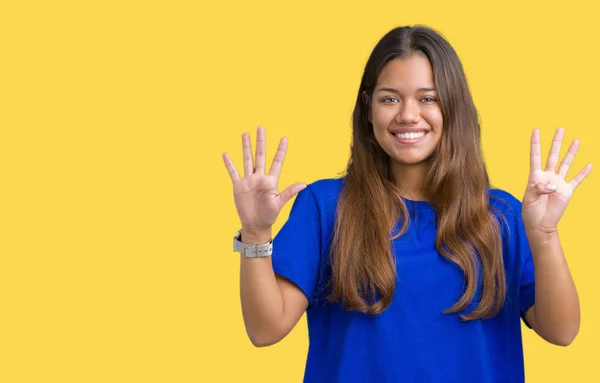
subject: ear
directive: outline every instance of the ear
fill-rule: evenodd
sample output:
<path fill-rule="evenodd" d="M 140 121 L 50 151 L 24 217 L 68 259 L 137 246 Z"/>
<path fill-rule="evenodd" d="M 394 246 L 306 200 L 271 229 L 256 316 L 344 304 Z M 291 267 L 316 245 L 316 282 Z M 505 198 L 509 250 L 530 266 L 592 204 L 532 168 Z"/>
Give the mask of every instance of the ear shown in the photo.
<path fill-rule="evenodd" d="M 362 100 L 365 106 L 367 107 L 368 111 L 368 119 L 370 123 L 372 123 L 372 119 L 371 106 L 369 101 L 369 97 L 366 91 L 363 91 L 362 94 Z"/>

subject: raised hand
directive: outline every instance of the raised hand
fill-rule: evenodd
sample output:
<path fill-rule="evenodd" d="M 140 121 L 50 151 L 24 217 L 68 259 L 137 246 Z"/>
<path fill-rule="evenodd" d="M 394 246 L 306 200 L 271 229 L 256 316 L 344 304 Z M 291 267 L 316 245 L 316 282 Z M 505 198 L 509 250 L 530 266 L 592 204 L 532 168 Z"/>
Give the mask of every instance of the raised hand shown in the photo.
<path fill-rule="evenodd" d="M 565 178 L 580 145 L 578 139 L 572 142 L 566 154 L 557 171 L 555 171 L 558 162 L 564 133 L 564 129 L 558 128 L 555 133 L 544 171 L 542 168 L 542 162 L 540 144 L 540 133 L 538 129 L 534 130 L 531 137 L 531 144 L 530 171 L 528 183 L 523 199 L 522 214 L 525 226 L 528 231 L 538 231 L 542 233 L 551 234 L 556 232 L 557 225 L 563 214 L 576 189 L 592 170 L 591 164 L 586 165 L 569 183 Z"/>
<path fill-rule="evenodd" d="M 244 176 L 241 178 L 229 155 L 224 152 L 223 159 L 233 183 L 235 205 L 243 228 L 257 231 L 270 229 L 285 204 L 307 185 L 302 183 L 296 183 L 290 186 L 280 193 L 278 189 L 279 178 L 287 149 L 287 140 L 284 136 L 281 140 L 268 174 L 265 173 L 266 161 L 266 137 L 264 127 L 258 127 L 257 132 L 255 164 L 254 164 L 250 136 L 247 132 L 242 135 L 242 141 Z"/>

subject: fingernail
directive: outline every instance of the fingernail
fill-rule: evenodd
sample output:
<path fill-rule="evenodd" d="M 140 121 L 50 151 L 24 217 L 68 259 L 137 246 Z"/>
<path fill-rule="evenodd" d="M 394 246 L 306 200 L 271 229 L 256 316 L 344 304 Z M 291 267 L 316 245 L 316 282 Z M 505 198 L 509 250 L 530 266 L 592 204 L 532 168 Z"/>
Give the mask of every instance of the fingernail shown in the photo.
<path fill-rule="evenodd" d="M 557 188 L 557 186 L 553 184 L 548 184 L 547 186 L 546 184 L 546 189 L 552 191 L 556 190 Z"/>

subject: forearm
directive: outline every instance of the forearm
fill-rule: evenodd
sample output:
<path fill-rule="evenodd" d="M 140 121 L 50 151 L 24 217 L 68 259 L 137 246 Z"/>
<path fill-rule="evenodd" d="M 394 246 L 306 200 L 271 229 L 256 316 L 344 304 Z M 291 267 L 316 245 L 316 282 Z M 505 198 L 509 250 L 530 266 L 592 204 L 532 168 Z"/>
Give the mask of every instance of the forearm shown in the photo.
<path fill-rule="evenodd" d="M 535 318 L 538 328 L 536 329 L 542 337 L 553 343 L 567 345 L 574 339 L 579 329 L 580 321 L 580 308 L 578 294 L 561 246 L 557 232 L 550 233 L 528 232 L 527 234 L 532 252 L 535 270 Z"/>
<path fill-rule="evenodd" d="M 240 293 L 243 317 L 248 335 L 255 346 L 263 346 L 275 342 L 280 331 L 279 327 L 283 320 L 283 298 L 273 270 L 271 257 L 247 258 L 241 255 L 240 276 Z M 266 243 L 271 237 L 270 232 L 258 233 L 247 232 L 242 230 L 242 240 L 247 243 L 254 243 L 259 244 Z"/>

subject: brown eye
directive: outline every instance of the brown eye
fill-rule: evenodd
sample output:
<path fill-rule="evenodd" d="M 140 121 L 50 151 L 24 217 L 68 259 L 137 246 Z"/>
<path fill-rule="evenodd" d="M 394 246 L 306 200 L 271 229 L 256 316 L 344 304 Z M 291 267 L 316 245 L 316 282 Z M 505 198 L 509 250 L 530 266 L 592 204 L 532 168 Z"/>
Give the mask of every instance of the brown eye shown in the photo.
<path fill-rule="evenodd" d="M 387 97 L 382 100 L 385 103 L 396 103 L 400 101 L 397 98 L 393 97 Z"/>

